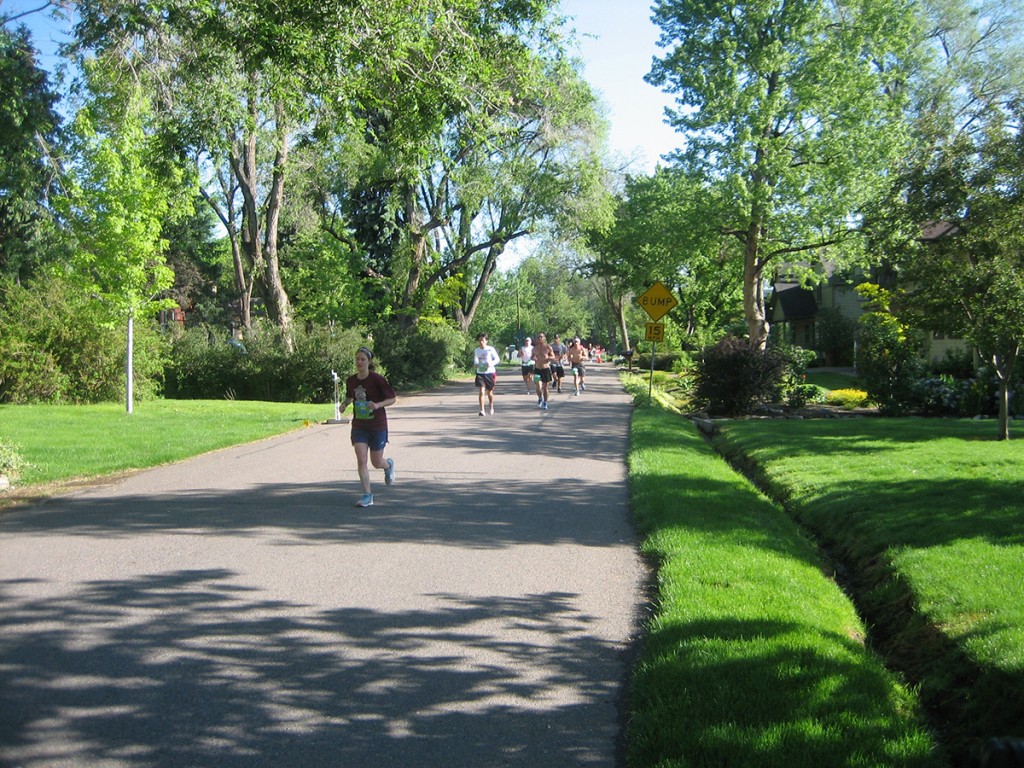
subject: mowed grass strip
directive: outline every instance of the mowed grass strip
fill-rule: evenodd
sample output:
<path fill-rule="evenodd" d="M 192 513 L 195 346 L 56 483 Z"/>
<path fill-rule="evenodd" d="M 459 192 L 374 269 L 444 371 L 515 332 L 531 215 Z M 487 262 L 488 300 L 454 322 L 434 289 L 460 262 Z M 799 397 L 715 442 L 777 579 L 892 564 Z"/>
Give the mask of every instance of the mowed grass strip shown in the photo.
<path fill-rule="evenodd" d="M 123 404 L 76 405 L 0 405 L 0 438 L 15 445 L 27 465 L 18 485 L 42 484 L 113 474 L 127 470 L 157 466 L 228 446 L 250 442 L 296 429 L 316 420 L 322 421 L 333 416 L 333 406 L 244 401 L 154 400 L 138 404 L 132 414 L 127 414 Z"/>
<path fill-rule="evenodd" d="M 989 737 L 1024 737 L 1024 441 L 997 442 L 993 421 L 906 418 L 896 419 L 863 418 L 803 421 L 739 421 L 723 424 L 719 446 L 728 454 L 753 464 L 775 494 L 848 564 L 866 613 L 883 633 L 887 651 L 920 685 L 923 699 L 940 716 L 954 759 L 962 763 L 976 756 L 981 743 Z"/>
<path fill-rule="evenodd" d="M 863 644 L 864 630 L 851 603 L 824 572 L 817 550 L 782 509 L 768 500 L 711 450 L 689 422 L 656 405 L 634 410 L 629 466 L 632 504 L 645 551 L 657 567 L 657 597 L 632 684 L 627 751 L 630 768 L 701 766 L 812 768 L 848 766 L 941 766 L 931 737 L 918 718 L 916 700 Z M 646 402 L 646 389 L 637 400 Z"/>

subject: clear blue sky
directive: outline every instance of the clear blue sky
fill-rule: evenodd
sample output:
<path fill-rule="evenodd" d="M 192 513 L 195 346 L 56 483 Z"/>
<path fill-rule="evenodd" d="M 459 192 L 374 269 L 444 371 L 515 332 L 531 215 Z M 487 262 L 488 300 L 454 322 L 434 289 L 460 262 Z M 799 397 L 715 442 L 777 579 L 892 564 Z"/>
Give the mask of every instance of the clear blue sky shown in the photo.
<path fill-rule="evenodd" d="M 51 72 L 58 62 L 55 51 L 58 44 L 67 40 L 67 33 L 70 29 L 70 23 L 51 19 L 47 11 L 33 12 L 16 21 L 14 25 L 23 24 L 30 28 L 33 38 L 33 42 L 39 53 L 39 65 Z M 0 0 L 0 16 L 6 17 L 15 15 L 25 11 L 34 11 L 45 5 L 45 0 Z"/>
<path fill-rule="evenodd" d="M 672 99 L 659 89 L 644 82 L 643 77 L 650 71 L 653 58 L 664 53 L 657 45 L 659 30 L 651 21 L 650 2 L 646 0 L 561 0 L 563 14 L 572 18 L 570 26 L 575 28 L 580 38 L 580 53 L 585 63 L 584 75 L 606 104 L 611 127 L 609 142 L 613 151 L 627 157 L 639 155 L 639 166 L 633 172 L 650 172 L 659 161 L 660 156 L 681 147 L 681 136 L 663 122 L 664 108 L 672 105 Z"/>

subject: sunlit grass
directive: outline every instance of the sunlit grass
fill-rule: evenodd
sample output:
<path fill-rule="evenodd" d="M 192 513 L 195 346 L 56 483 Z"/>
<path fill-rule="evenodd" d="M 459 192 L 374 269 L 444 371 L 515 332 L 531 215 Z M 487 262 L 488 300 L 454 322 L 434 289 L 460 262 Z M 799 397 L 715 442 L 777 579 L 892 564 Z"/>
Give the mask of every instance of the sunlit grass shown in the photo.
<path fill-rule="evenodd" d="M 739 421 L 723 424 L 722 448 L 754 465 L 777 496 L 785 498 L 794 515 L 837 551 L 862 584 L 864 605 L 919 681 L 924 699 L 953 720 L 947 727 L 957 749 L 970 752 L 972 743 L 991 735 L 1016 734 L 1024 720 L 1024 513 L 1024 441 L 997 441 L 992 421 L 906 418 L 894 419 L 868 418 L 802 421 Z M 909 606 L 925 621 L 891 615 Z"/>
<path fill-rule="evenodd" d="M 712 451 L 689 423 L 657 405 L 634 410 L 629 466 L 633 510 L 643 538 L 643 549 L 657 566 L 657 603 L 631 689 L 632 710 L 628 730 L 628 762 L 632 768 L 682 766 L 939 766 L 930 735 L 917 718 L 914 698 L 863 644 L 864 630 L 850 602 L 827 574 L 817 550 L 782 509 L 765 498 Z M 631 387 L 638 402 L 646 404 L 646 392 L 634 381 Z"/>
<path fill-rule="evenodd" d="M 16 446 L 26 464 L 19 482 L 26 485 L 105 475 L 131 469 L 150 467 L 178 460 L 228 446 L 252 441 L 300 428 L 309 422 L 323 421 L 333 416 L 333 405 L 292 404 L 244 401 L 157 400 L 140 403 L 129 415 L 122 404 L 65 406 L 43 405 L 0 405 L 0 438 Z"/>

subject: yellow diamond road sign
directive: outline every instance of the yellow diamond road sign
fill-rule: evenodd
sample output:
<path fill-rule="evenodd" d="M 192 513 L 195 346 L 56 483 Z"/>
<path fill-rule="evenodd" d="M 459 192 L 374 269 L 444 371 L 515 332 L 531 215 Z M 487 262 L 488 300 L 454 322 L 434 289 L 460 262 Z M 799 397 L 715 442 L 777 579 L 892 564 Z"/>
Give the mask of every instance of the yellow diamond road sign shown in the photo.
<path fill-rule="evenodd" d="M 644 293 L 639 296 L 637 300 L 646 313 L 656 322 L 677 305 L 677 301 L 661 282 L 657 281 Z"/>

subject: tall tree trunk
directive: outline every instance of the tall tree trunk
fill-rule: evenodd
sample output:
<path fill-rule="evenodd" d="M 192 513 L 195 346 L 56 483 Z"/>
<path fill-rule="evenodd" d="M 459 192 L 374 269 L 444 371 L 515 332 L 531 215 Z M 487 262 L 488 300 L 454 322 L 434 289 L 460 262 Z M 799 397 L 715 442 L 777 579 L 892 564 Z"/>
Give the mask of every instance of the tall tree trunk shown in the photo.
<path fill-rule="evenodd" d="M 409 240 L 408 246 L 410 257 L 409 269 L 404 290 L 399 303 L 400 311 L 398 321 L 403 328 L 413 328 L 419 320 L 420 311 L 417 294 L 419 290 L 428 246 L 426 229 L 424 225 L 423 216 L 417 204 L 415 188 L 408 184 L 404 191 L 406 215 L 406 223 Z"/>
<path fill-rule="evenodd" d="M 496 268 L 497 262 L 505 248 L 505 243 L 501 242 L 493 245 L 489 248 L 485 261 L 473 292 L 465 309 L 459 304 L 456 308 L 456 319 L 461 332 L 467 333 L 482 300 L 488 282 Z"/>
<path fill-rule="evenodd" d="M 242 217 L 242 245 L 250 260 L 254 280 L 258 281 L 270 317 L 280 328 L 287 347 L 291 349 L 291 306 L 280 276 L 277 245 L 280 212 L 284 197 L 285 170 L 287 158 L 287 129 L 283 126 L 284 117 L 283 108 L 277 104 L 276 111 L 278 146 L 275 157 L 272 180 L 265 202 L 265 226 L 261 228 L 261 209 L 256 134 L 254 129 L 245 138 L 245 142 L 231 158 L 231 166 L 238 183 L 243 202 Z M 255 97 L 250 97 L 249 108 L 253 126 L 258 123 L 258 112 Z"/>
<path fill-rule="evenodd" d="M 223 206 L 211 196 L 205 187 L 200 186 L 200 193 L 215 213 L 227 233 L 231 249 L 234 272 L 234 285 L 239 304 L 239 319 L 242 327 L 248 329 L 252 324 L 252 315 L 251 311 L 254 282 L 244 257 L 245 252 L 236 223 L 236 213 L 234 201 L 234 185 L 228 180 L 235 177 L 233 171 L 217 172 L 217 174 L 224 201 Z"/>
<path fill-rule="evenodd" d="M 766 348 L 769 331 L 764 298 L 764 282 L 763 278 L 764 264 L 760 257 L 761 218 L 757 215 L 752 215 L 746 236 L 743 281 L 744 313 L 748 328 L 748 342 L 752 350 L 762 351 Z"/>
<path fill-rule="evenodd" d="M 623 351 L 633 349 L 629 338 L 624 307 L 624 301 L 620 300 L 612 305 L 613 310 L 622 340 Z"/>
<path fill-rule="evenodd" d="M 768 204 L 772 194 L 772 183 L 766 168 L 767 159 L 765 147 L 770 145 L 773 139 L 771 129 L 767 125 L 762 129 L 761 142 L 756 149 L 749 181 L 752 196 L 744 250 L 744 311 L 748 329 L 748 344 L 752 350 L 762 351 L 766 349 L 770 329 L 766 312 L 764 296 L 764 270 L 767 262 L 762 253 L 762 243 L 766 228 Z M 780 77 L 779 72 L 773 72 L 768 76 L 766 84 L 769 97 L 778 90 Z"/>
<path fill-rule="evenodd" d="M 1009 423 L 1009 384 L 1013 375 L 1016 360 L 1020 350 L 1019 345 L 1011 355 L 992 354 L 992 361 L 999 383 L 998 424 L 998 440 L 1010 440 Z"/>
<path fill-rule="evenodd" d="M 130 310 L 127 317 L 126 332 L 126 412 L 131 415 L 134 410 L 134 310 Z"/>
<path fill-rule="evenodd" d="M 239 300 L 239 311 L 241 326 L 247 329 L 252 328 L 252 294 L 254 282 L 247 275 L 243 255 L 242 246 L 239 240 L 238 232 L 232 227 L 229 231 L 229 236 L 235 273 L 235 287 Z"/>
<path fill-rule="evenodd" d="M 626 297 L 613 287 L 612 280 L 603 279 L 603 299 L 610 309 L 617 325 L 620 336 L 623 351 L 632 349 L 627 326 L 625 309 L 626 305 Z"/>
<path fill-rule="evenodd" d="M 266 208 L 266 221 L 263 246 L 266 266 L 262 276 L 263 286 L 269 312 L 281 330 L 286 348 L 290 353 L 293 349 L 292 330 L 292 314 L 289 298 L 284 288 L 280 272 L 278 249 L 279 221 L 284 199 L 284 190 L 288 151 L 288 131 L 285 125 L 285 118 L 283 106 L 279 102 L 275 107 L 275 115 L 277 142 L 271 186 L 267 197 Z"/>

